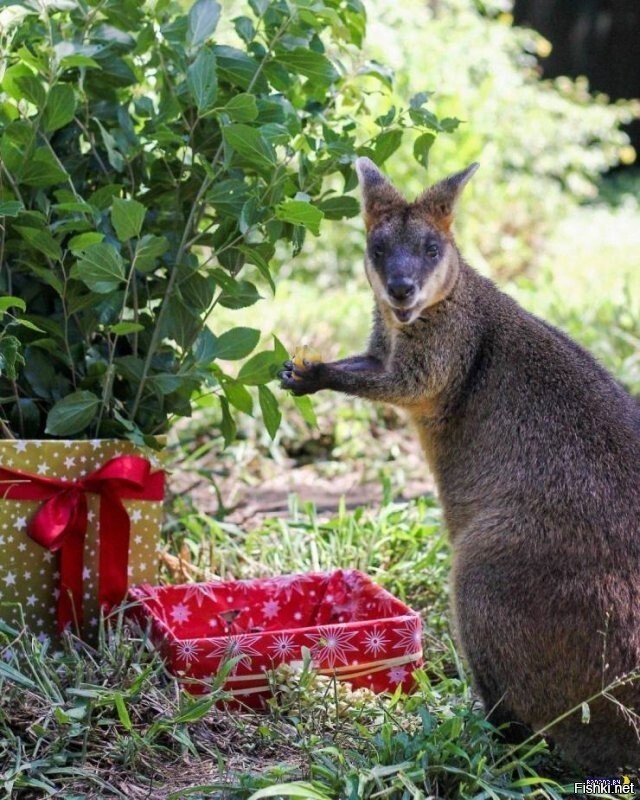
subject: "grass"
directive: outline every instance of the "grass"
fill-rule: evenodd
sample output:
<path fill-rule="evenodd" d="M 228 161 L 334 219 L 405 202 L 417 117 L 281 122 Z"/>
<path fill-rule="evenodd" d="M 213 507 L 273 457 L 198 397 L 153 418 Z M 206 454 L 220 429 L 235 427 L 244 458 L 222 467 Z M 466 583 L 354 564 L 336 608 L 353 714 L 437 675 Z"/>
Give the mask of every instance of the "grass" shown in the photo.
<path fill-rule="evenodd" d="M 238 443 L 221 455 L 215 411 L 204 409 L 171 446 L 177 469 L 190 471 L 198 485 L 211 486 L 216 513 L 202 513 L 191 493 L 179 492 L 169 503 L 165 536 L 174 560 L 164 567 L 167 581 L 213 576 L 250 577 L 340 566 L 361 568 L 422 613 L 425 631 L 425 667 L 417 674 L 418 688 L 413 696 L 373 697 L 303 671 L 281 670 L 272 677 L 276 697 L 267 715 L 224 710 L 223 674 L 208 696 L 193 699 L 182 691 L 143 632 L 129 628 L 120 612 L 101 627 L 101 639 L 94 647 L 69 637 L 53 650 L 27 633 L 0 625 L 0 796 L 15 798 L 215 798 L 306 797 L 314 800 L 500 798 L 555 798 L 571 795 L 574 776 L 539 738 L 516 751 L 495 737 L 473 693 L 449 632 L 447 587 L 449 552 L 437 502 L 429 495 L 405 503 L 396 500 L 418 466 L 409 467 L 403 423 L 397 416 L 362 402 L 321 395 L 315 401 L 320 430 L 309 430 L 286 397 L 283 403 L 284 422 L 273 444 L 258 419 L 245 419 Z M 507 288 L 526 306 L 556 323 L 589 347 L 628 387 L 640 392 L 637 255 L 637 206 L 618 191 L 616 205 L 585 207 L 567 218 L 546 245 L 542 273 Z M 340 289 L 284 280 L 274 302 L 263 303 L 265 337 L 275 332 L 289 347 L 310 342 L 328 358 L 348 354 L 367 339 L 370 295 L 358 267 Z M 302 498 L 290 497 L 288 512 L 247 527 L 231 523 L 228 477 L 254 488 L 273 474 L 299 468 L 335 483 L 356 472 L 362 482 L 381 484 L 381 502 L 353 510 L 341 503 L 334 513 L 320 513 Z M 243 324 L 242 315 L 234 312 L 230 324 Z M 243 322 L 251 325 L 253 309 Z"/>
<path fill-rule="evenodd" d="M 196 699 L 182 693 L 143 633 L 129 630 L 119 614 L 106 627 L 96 648 L 68 636 L 55 653 L 24 631 L 0 628 L 0 747 L 6 755 L 0 770 L 0 782 L 9 797 L 51 796 L 78 797 L 214 797 L 245 798 L 269 786 L 292 782 L 296 788 L 279 787 L 283 797 L 308 785 L 322 798 L 425 797 L 514 797 L 530 785 L 544 788 L 545 797 L 561 797 L 559 778 L 538 777 L 543 763 L 553 772 L 553 761 L 540 740 L 517 753 L 496 741 L 472 693 L 446 631 L 446 581 L 448 557 L 436 501 L 427 498 L 407 505 L 386 503 L 378 514 L 340 511 L 336 517 L 322 522 L 312 511 L 292 508 L 291 521 L 275 520 L 259 530 L 244 532 L 193 515 L 184 537 L 200 556 L 199 566 L 244 577 L 342 565 L 362 568 L 424 612 L 427 650 L 426 668 L 418 674 L 418 692 L 410 697 L 379 698 L 318 677 L 308 670 L 275 675 L 276 698 L 268 716 L 228 713 L 213 704 L 225 697 L 219 684 L 208 697 Z"/>

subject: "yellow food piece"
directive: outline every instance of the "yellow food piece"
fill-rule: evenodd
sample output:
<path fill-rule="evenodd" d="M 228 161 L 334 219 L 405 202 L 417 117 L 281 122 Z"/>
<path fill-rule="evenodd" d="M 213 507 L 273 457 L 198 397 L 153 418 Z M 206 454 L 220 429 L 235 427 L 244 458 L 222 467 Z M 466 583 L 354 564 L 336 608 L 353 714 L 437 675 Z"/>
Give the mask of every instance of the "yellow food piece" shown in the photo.
<path fill-rule="evenodd" d="M 304 369 L 305 365 L 305 361 L 309 363 L 318 362 L 322 360 L 320 353 L 307 345 L 296 347 L 292 358 L 294 366 L 300 369 Z M 300 376 L 293 376 L 298 378 Z"/>

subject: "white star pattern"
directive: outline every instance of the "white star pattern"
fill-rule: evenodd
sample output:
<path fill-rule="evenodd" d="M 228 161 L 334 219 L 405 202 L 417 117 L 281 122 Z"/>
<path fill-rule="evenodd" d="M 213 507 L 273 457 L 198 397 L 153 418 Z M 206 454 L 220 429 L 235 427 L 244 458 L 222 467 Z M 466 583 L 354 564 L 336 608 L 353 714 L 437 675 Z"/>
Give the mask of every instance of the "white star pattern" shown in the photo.
<path fill-rule="evenodd" d="M 384 651 L 389 642 L 384 631 L 377 628 L 372 629 L 374 630 L 367 631 L 364 637 L 365 645 L 365 652 L 377 657 L 379 653 Z"/>
<path fill-rule="evenodd" d="M 216 595 L 213 589 L 206 583 L 194 583 L 188 585 L 185 590 L 184 596 L 185 602 L 189 602 L 194 598 L 199 609 L 201 608 L 206 598 L 214 602 L 216 601 Z"/>
<path fill-rule="evenodd" d="M 276 595 L 283 593 L 288 603 L 294 593 L 304 594 L 307 584 L 311 579 L 306 575 L 293 574 L 295 575 L 286 575 L 271 579 L 272 594 Z"/>
<path fill-rule="evenodd" d="M 191 615 L 191 610 L 183 603 L 178 603 L 173 606 L 170 612 L 170 615 L 174 622 L 178 624 L 181 624 L 188 621 Z"/>
<path fill-rule="evenodd" d="M 43 462 L 38 465 L 37 472 L 40 475 L 44 475 L 50 470 L 49 465 L 44 462 Z"/>
<path fill-rule="evenodd" d="M 32 606 L 36 604 L 37 598 L 33 593 L 28 596 L 27 600 L 27 604 L 28 606 Z"/>
<path fill-rule="evenodd" d="M 10 571 L 4 576 L 3 580 L 6 586 L 10 586 L 15 585 L 16 579 L 16 574 Z"/>
<path fill-rule="evenodd" d="M 68 470 L 69 469 L 75 466 L 75 457 L 71 456 L 66 458 L 65 459 L 65 466 Z"/>
<path fill-rule="evenodd" d="M 422 650 L 422 628 L 420 618 L 416 616 L 407 621 L 403 627 L 396 631 L 397 645 L 405 650 L 405 652 L 417 652 Z"/>
<path fill-rule="evenodd" d="M 131 513 L 130 518 L 133 523 L 137 523 L 141 521 L 142 517 L 142 512 L 138 509 L 136 509 Z"/>
<path fill-rule="evenodd" d="M 263 638 L 258 634 L 240 634 L 227 637 L 222 637 L 213 641 L 213 646 L 207 657 L 222 660 L 237 658 L 238 661 L 232 670 L 234 674 L 240 664 L 247 665 L 251 660 L 251 656 L 260 656 L 260 651 L 255 649 L 254 645 Z"/>
<path fill-rule="evenodd" d="M 311 643 L 313 655 L 321 667 L 335 668 L 336 663 L 347 664 L 349 652 L 358 652 L 358 648 L 351 643 L 356 636 L 356 632 L 346 630 L 340 626 L 321 626 L 316 633 L 306 635 Z"/>
<path fill-rule="evenodd" d="M 408 676 L 408 672 L 406 668 L 402 667 L 393 667 L 388 673 L 390 681 L 394 684 L 399 684 L 403 682 Z"/>
<path fill-rule="evenodd" d="M 288 658 L 293 652 L 295 648 L 293 637 L 283 633 L 275 637 L 274 638 L 270 650 L 274 655 L 276 657 L 284 659 Z"/>
<path fill-rule="evenodd" d="M 27 444 L 25 440 L 16 440 L 14 443 L 16 452 L 25 452 L 26 450 Z"/>
<path fill-rule="evenodd" d="M 21 516 L 16 518 L 16 520 L 15 525 L 18 530 L 21 530 L 27 527 L 27 525 L 26 516 Z"/>
<path fill-rule="evenodd" d="M 269 600 L 264 602 L 262 606 L 262 612 L 265 619 L 270 620 L 278 616 L 280 609 L 280 605 L 277 601 L 273 600 Z"/>
<path fill-rule="evenodd" d="M 177 644 L 178 658 L 184 662 L 187 668 L 199 653 L 199 647 L 197 643 L 192 640 L 183 640 Z"/>

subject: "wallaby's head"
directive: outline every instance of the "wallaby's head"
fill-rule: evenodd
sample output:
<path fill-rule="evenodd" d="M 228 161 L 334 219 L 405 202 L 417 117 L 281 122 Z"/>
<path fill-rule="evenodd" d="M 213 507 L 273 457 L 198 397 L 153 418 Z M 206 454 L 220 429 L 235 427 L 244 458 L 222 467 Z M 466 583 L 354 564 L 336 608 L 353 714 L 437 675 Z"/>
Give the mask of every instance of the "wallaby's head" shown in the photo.
<path fill-rule="evenodd" d="M 459 259 L 451 231 L 454 207 L 462 189 L 478 168 L 476 163 L 430 187 L 413 202 L 408 202 L 384 176 L 370 159 L 363 157 L 355 161 L 362 192 L 364 214 L 367 231 L 366 265 L 367 275 L 378 301 L 390 307 L 399 324 L 408 325 L 414 322 L 424 310 L 445 298 L 454 286 L 459 270 Z"/>

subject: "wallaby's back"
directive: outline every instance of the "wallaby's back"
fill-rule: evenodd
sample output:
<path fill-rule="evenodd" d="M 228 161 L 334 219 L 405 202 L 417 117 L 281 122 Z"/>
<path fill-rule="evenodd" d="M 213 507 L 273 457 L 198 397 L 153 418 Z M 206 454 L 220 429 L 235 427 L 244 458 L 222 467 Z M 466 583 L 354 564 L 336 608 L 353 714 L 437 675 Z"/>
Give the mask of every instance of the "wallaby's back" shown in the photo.
<path fill-rule="evenodd" d="M 570 757 L 589 770 L 614 770 L 625 765 L 640 768 L 640 685 L 634 672 L 640 669 L 640 408 L 588 352 L 548 324 L 532 316 L 465 264 L 456 249 L 450 229 L 455 201 L 476 165 L 431 187 L 413 203 L 407 203 L 369 160 L 358 163 L 368 232 L 366 268 L 376 301 L 373 333 L 366 353 L 336 362 L 285 366 L 282 383 L 298 395 L 328 388 L 400 406 L 412 416 L 435 478 L 453 546 L 453 602 L 457 634 L 488 712 L 495 723 L 514 723 L 549 733 Z M 584 703 L 590 706 L 590 722 L 583 723 Z"/>
<path fill-rule="evenodd" d="M 464 280 L 483 321 L 476 354 L 442 418 L 418 420 L 438 485 L 454 547 L 452 584 L 459 637 L 486 705 L 496 723 L 518 720 L 538 730 L 640 667 L 640 494 L 638 484 L 640 457 L 639 419 L 636 404 L 591 356 L 558 331 L 529 315 L 486 281 L 469 271 Z M 565 751 L 590 769 L 614 769 L 625 764 L 640 765 L 640 745 L 635 731 L 615 701 L 601 698 L 591 703 L 591 723 L 581 722 L 581 709 L 549 730 Z M 640 690 L 632 683 L 612 693 L 625 707 L 640 710 Z"/>

